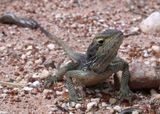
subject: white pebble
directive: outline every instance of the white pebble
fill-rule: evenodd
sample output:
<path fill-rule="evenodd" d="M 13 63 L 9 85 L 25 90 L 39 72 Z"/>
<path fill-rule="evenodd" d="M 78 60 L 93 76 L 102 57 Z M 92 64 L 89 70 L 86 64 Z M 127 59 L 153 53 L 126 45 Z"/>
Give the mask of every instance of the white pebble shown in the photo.
<path fill-rule="evenodd" d="M 76 110 L 77 109 L 81 108 L 81 103 L 80 105 L 79 103 L 75 105 Z"/>
<path fill-rule="evenodd" d="M 23 90 L 26 91 L 30 91 L 34 88 L 30 87 L 24 87 Z"/>
<path fill-rule="evenodd" d="M 97 106 L 97 102 L 89 102 L 87 105 L 87 111 L 89 111 L 95 106 Z"/>
<path fill-rule="evenodd" d="M 38 81 L 36 81 L 32 83 L 31 86 L 36 88 L 40 86 L 40 82 Z"/>
<path fill-rule="evenodd" d="M 101 98 L 92 98 L 91 100 L 92 102 L 96 102 L 99 103 L 100 99 Z"/>
<path fill-rule="evenodd" d="M 56 91 L 56 95 L 62 95 L 63 93 L 63 91 Z"/>
<path fill-rule="evenodd" d="M 51 50 L 53 50 L 55 47 L 55 45 L 53 44 L 48 44 L 47 47 Z"/>
<path fill-rule="evenodd" d="M 154 45 L 151 47 L 154 52 L 159 53 L 160 53 L 160 46 Z"/>
<path fill-rule="evenodd" d="M 103 102 L 102 103 L 102 107 L 107 107 L 107 103 Z"/>
<path fill-rule="evenodd" d="M 144 20 L 140 23 L 140 28 L 143 32 L 148 33 L 156 32 L 160 31 L 160 20 L 159 22 L 160 18 L 160 13 L 158 12 L 154 12 L 151 14 Z"/>
<path fill-rule="evenodd" d="M 146 57 L 149 57 L 149 55 L 147 51 L 148 50 L 145 50 L 143 51 L 144 55 L 142 56 Z"/>
<path fill-rule="evenodd" d="M 30 45 L 25 49 L 28 50 L 32 50 L 34 48 L 32 47 L 34 46 Z"/>
<path fill-rule="evenodd" d="M 68 109 L 66 102 L 65 104 L 64 102 L 61 106 L 62 108 L 67 109 Z"/>
<path fill-rule="evenodd" d="M 66 106 L 73 108 L 75 107 L 76 103 L 74 102 L 70 102 L 66 104 L 68 105 Z"/>
<path fill-rule="evenodd" d="M 52 90 L 46 89 L 43 90 L 43 94 L 45 94 L 45 95 L 49 93 L 52 93 Z"/>
<path fill-rule="evenodd" d="M 141 114 L 137 111 L 133 111 L 132 114 Z"/>
<path fill-rule="evenodd" d="M 4 111 L 0 111 L 0 114 L 10 114 L 8 112 Z"/>
<path fill-rule="evenodd" d="M 115 106 L 113 109 L 119 112 L 123 109 L 119 106 Z"/>
<path fill-rule="evenodd" d="M 48 70 L 44 69 L 40 74 L 40 79 L 44 79 L 48 77 L 50 74 Z"/>
<path fill-rule="evenodd" d="M 150 61 L 145 61 L 144 64 L 149 65 L 150 65 Z"/>

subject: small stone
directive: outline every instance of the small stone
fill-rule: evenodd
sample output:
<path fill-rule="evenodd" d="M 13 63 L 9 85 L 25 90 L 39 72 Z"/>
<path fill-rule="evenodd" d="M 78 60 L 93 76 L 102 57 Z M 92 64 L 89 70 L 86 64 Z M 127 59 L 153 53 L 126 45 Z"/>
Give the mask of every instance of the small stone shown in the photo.
<path fill-rule="evenodd" d="M 159 22 L 160 18 L 160 13 L 156 11 L 157 12 L 154 12 L 151 14 L 144 20 L 140 23 L 140 28 L 143 32 L 147 33 L 151 33 L 160 31 L 160 20 Z"/>
<path fill-rule="evenodd" d="M 50 74 L 48 70 L 44 69 L 41 73 L 34 73 L 32 77 L 33 78 L 37 79 L 38 78 L 43 79 L 47 78 Z"/>
<path fill-rule="evenodd" d="M 0 114 L 10 114 L 8 112 L 4 111 L 0 111 Z"/>
<path fill-rule="evenodd" d="M 145 50 L 143 51 L 144 55 L 142 56 L 146 57 L 149 57 L 149 55 L 147 51 L 148 50 Z"/>
<path fill-rule="evenodd" d="M 113 113 L 118 114 L 116 113 L 115 113 L 114 109 L 110 107 L 106 107 L 107 111 L 108 109 L 110 113 L 108 114 L 115 114 Z"/>
<path fill-rule="evenodd" d="M 150 65 L 150 61 L 144 61 L 144 64 L 149 65 Z"/>
<path fill-rule="evenodd" d="M 90 111 L 93 107 L 97 106 L 97 102 L 93 101 L 95 102 L 89 102 L 87 105 L 87 111 Z"/>
<path fill-rule="evenodd" d="M 32 47 L 34 46 L 30 45 L 25 49 L 28 50 L 32 50 L 34 48 Z"/>
<path fill-rule="evenodd" d="M 47 47 L 51 50 L 53 50 L 55 47 L 55 45 L 53 44 L 48 44 Z"/>
<path fill-rule="evenodd" d="M 138 32 L 139 30 L 139 28 L 137 27 L 131 27 L 130 30 L 131 33 Z"/>
<path fill-rule="evenodd" d="M 95 92 L 98 93 L 101 91 L 99 89 L 95 89 Z"/>
<path fill-rule="evenodd" d="M 34 88 L 40 87 L 40 82 L 38 81 L 36 81 L 32 83 L 31 86 L 32 87 L 36 87 Z"/>
<path fill-rule="evenodd" d="M 34 88 L 30 87 L 24 87 L 23 90 L 28 92 L 32 90 Z"/>
<path fill-rule="evenodd" d="M 100 102 L 100 98 L 92 98 L 91 101 L 93 102 L 95 102 L 99 103 Z"/>
<path fill-rule="evenodd" d="M 113 109 L 119 112 L 123 109 L 119 106 L 115 106 Z"/>
<path fill-rule="evenodd" d="M 0 98 L 6 98 L 8 94 L 4 93 L 0 95 Z"/>
<path fill-rule="evenodd" d="M 43 94 L 45 94 L 45 95 L 49 93 L 52 93 L 52 90 L 46 89 L 43 90 Z"/>
<path fill-rule="evenodd" d="M 107 103 L 103 102 L 102 103 L 102 107 L 107 107 Z"/>
<path fill-rule="evenodd" d="M 50 74 L 48 70 L 44 69 L 41 73 L 40 75 L 40 79 L 44 79 L 48 77 Z"/>
<path fill-rule="evenodd" d="M 155 52 L 158 53 L 160 53 L 160 46 L 154 45 L 150 48 Z"/>
<path fill-rule="evenodd" d="M 133 111 L 132 114 L 141 114 L 137 111 Z"/>
<path fill-rule="evenodd" d="M 68 105 L 66 106 L 73 108 L 75 107 L 76 103 L 74 102 L 70 102 L 66 104 Z"/>
<path fill-rule="evenodd" d="M 0 47 L 0 51 L 4 51 L 6 48 L 7 47 L 4 46 Z"/>
<path fill-rule="evenodd" d="M 26 59 L 26 55 L 24 54 L 22 54 L 21 59 L 24 59 L 22 60 Z"/>
<path fill-rule="evenodd" d="M 32 54 L 32 51 L 29 51 L 24 55 L 29 56 Z"/>
<path fill-rule="evenodd" d="M 36 62 L 34 63 L 38 64 L 42 64 L 43 60 L 40 58 L 34 61 Z"/>
<path fill-rule="evenodd" d="M 63 108 L 67 110 L 68 108 L 66 103 L 64 103 L 60 106 Z"/>
<path fill-rule="evenodd" d="M 62 95 L 63 93 L 63 91 L 56 91 L 56 95 Z"/>
<path fill-rule="evenodd" d="M 77 109 L 81 108 L 82 105 L 78 103 L 78 104 L 75 105 L 76 110 Z"/>
<path fill-rule="evenodd" d="M 60 110 L 56 107 L 51 108 L 52 111 L 54 112 Z M 51 112 L 51 114 L 52 114 L 52 113 Z"/>
<path fill-rule="evenodd" d="M 118 101 L 114 98 L 110 98 L 109 101 L 110 104 L 114 104 Z"/>

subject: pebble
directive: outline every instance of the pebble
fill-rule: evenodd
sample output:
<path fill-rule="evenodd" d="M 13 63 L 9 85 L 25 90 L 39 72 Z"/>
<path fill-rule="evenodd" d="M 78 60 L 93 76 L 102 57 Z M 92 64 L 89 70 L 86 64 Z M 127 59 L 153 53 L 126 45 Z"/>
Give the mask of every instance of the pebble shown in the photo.
<path fill-rule="evenodd" d="M 30 87 L 24 87 L 23 89 L 24 91 L 28 91 L 28 92 L 32 90 L 34 88 Z"/>
<path fill-rule="evenodd" d="M 40 87 L 40 82 L 38 81 L 34 81 L 31 85 L 31 87 L 36 87 L 34 88 Z"/>
<path fill-rule="evenodd" d="M 97 93 L 100 93 L 100 90 L 99 89 L 95 89 L 96 94 Z"/>
<path fill-rule="evenodd" d="M 115 106 L 114 108 L 113 106 L 113 109 L 119 112 L 123 109 L 119 106 Z"/>
<path fill-rule="evenodd" d="M 95 102 L 89 102 L 87 105 L 87 111 L 90 111 L 95 105 L 96 107 L 98 103 L 94 101 Z"/>
<path fill-rule="evenodd" d="M 137 27 L 131 27 L 130 30 L 131 33 L 138 32 L 139 30 L 139 28 Z"/>
<path fill-rule="evenodd" d="M 6 98 L 8 94 L 4 93 L 0 95 L 0 98 Z"/>
<path fill-rule="evenodd" d="M 48 44 L 47 47 L 51 50 L 53 50 L 55 47 L 55 45 L 53 44 Z"/>
<path fill-rule="evenodd" d="M 0 47 L 0 51 L 4 51 L 6 48 L 7 47 L 4 46 Z"/>
<path fill-rule="evenodd" d="M 155 52 L 158 53 L 160 53 L 160 46 L 154 45 L 150 48 Z"/>
<path fill-rule="evenodd" d="M 144 61 L 144 64 L 149 65 L 150 65 L 150 61 Z"/>
<path fill-rule="evenodd" d="M 10 114 L 8 112 L 4 111 L 0 111 L 0 114 Z"/>
<path fill-rule="evenodd" d="M 33 78 L 37 79 L 38 78 L 43 79 L 47 78 L 50 74 L 48 70 L 44 69 L 41 73 L 34 73 L 32 77 Z"/>
<path fill-rule="evenodd" d="M 30 56 L 32 53 L 32 51 L 28 51 L 26 54 L 26 56 Z"/>
<path fill-rule="evenodd" d="M 147 33 L 151 33 L 160 31 L 160 20 L 159 22 L 160 18 L 160 13 L 156 11 L 157 12 L 154 12 L 151 14 L 145 19 L 140 23 L 140 28 L 143 32 Z"/>
<path fill-rule="evenodd" d="M 107 103 L 103 102 L 102 101 L 102 105 L 101 103 L 102 107 L 107 107 Z"/>
<path fill-rule="evenodd" d="M 145 57 L 149 57 L 148 51 L 147 50 L 143 50 L 143 54 L 144 52 L 143 56 Z"/>
<path fill-rule="evenodd" d="M 56 95 L 61 95 L 65 92 L 62 91 L 56 91 Z"/>
<path fill-rule="evenodd" d="M 132 114 L 141 114 L 137 111 L 133 111 Z"/>
<path fill-rule="evenodd" d="M 74 102 L 70 102 L 66 104 L 68 105 L 66 106 L 73 108 L 75 107 L 76 103 Z"/>
<path fill-rule="evenodd" d="M 30 45 L 25 49 L 28 50 L 32 50 L 34 48 L 32 47 L 34 46 Z"/>
<path fill-rule="evenodd" d="M 44 69 L 40 74 L 40 79 L 44 79 L 48 77 L 50 74 L 48 70 Z"/>
<path fill-rule="evenodd" d="M 43 94 L 45 94 L 45 95 L 49 93 L 52 93 L 52 90 L 46 89 L 43 90 Z"/>
<path fill-rule="evenodd" d="M 68 109 L 66 102 L 65 104 L 64 102 L 61 106 L 62 108 L 67 109 Z"/>
<path fill-rule="evenodd" d="M 110 98 L 109 101 L 110 104 L 114 104 L 118 101 L 114 98 Z"/>
<path fill-rule="evenodd" d="M 93 102 L 95 102 L 99 103 L 100 102 L 100 98 L 92 98 L 91 101 Z"/>
<path fill-rule="evenodd" d="M 81 108 L 82 105 L 78 103 L 75 105 L 76 110 L 77 109 Z"/>

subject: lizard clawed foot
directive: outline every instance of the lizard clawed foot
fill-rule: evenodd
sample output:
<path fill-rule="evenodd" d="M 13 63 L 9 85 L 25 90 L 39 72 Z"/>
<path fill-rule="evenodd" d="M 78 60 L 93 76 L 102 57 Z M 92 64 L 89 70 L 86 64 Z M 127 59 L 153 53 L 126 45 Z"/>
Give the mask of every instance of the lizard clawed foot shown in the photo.
<path fill-rule="evenodd" d="M 132 98 L 133 94 L 133 93 L 129 88 L 128 86 L 124 88 L 120 88 L 119 95 L 121 96 L 119 96 L 121 101 L 126 100 L 127 100 L 131 103 Z"/>
<path fill-rule="evenodd" d="M 45 81 L 44 87 L 47 88 L 49 88 L 52 84 L 56 84 L 58 82 L 58 78 L 55 76 L 51 76 L 49 77 L 48 77 Z"/>

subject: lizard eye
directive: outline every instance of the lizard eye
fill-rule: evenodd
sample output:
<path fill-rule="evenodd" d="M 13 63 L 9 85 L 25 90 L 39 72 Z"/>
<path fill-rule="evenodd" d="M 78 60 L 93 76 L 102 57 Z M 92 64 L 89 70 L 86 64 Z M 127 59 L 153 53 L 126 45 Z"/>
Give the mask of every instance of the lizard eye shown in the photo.
<path fill-rule="evenodd" d="M 97 41 L 99 44 L 103 44 L 104 40 L 105 39 L 97 39 Z"/>

